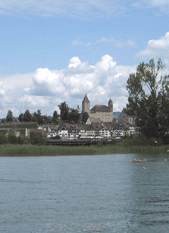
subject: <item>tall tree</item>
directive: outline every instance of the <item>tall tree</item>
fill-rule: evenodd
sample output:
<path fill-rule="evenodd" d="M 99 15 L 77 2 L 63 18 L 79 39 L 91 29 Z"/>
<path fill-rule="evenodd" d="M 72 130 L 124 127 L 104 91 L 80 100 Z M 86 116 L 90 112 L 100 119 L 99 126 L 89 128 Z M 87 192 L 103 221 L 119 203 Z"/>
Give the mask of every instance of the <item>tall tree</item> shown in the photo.
<path fill-rule="evenodd" d="M 24 114 L 23 117 L 23 118 L 25 122 L 29 122 L 32 121 L 32 116 L 29 110 L 27 109 Z"/>
<path fill-rule="evenodd" d="M 169 75 L 162 76 L 162 71 L 164 66 L 159 58 L 156 65 L 154 59 L 150 59 L 149 63 L 141 63 L 137 68 L 136 73 L 131 73 L 127 82 L 127 89 L 129 93 L 128 103 L 125 110 L 127 114 L 135 116 L 135 120 L 138 127 L 140 127 L 141 132 L 147 137 L 150 138 L 152 137 L 157 139 L 166 133 L 169 123 Z"/>
<path fill-rule="evenodd" d="M 12 122 L 13 120 L 13 114 L 11 110 L 8 110 L 8 112 L 6 118 L 7 123 L 8 122 Z"/>
<path fill-rule="evenodd" d="M 87 119 L 89 118 L 89 114 L 86 112 L 84 112 L 82 116 L 82 122 L 85 123 L 86 123 Z"/>
<path fill-rule="evenodd" d="M 69 108 L 67 104 L 65 103 L 67 102 L 64 102 L 59 105 L 60 113 L 61 120 L 66 121 L 68 121 L 69 117 Z"/>
<path fill-rule="evenodd" d="M 56 109 L 53 113 L 53 115 L 52 120 L 54 124 L 57 124 L 58 122 L 58 115 Z"/>
<path fill-rule="evenodd" d="M 37 112 L 34 112 L 32 117 L 33 121 L 38 123 L 39 124 L 43 124 L 43 116 L 41 114 L 41 110 L 37 110 Z"/>
<path fill-rule="evenodd" d="M 20 122 L 24 121 L 24 117 L 23 113 L 21 113 L 18 118 Z"/>
<path fill-rule="evenodd" d="M 79 111 L 75 109 L 70 109 L 69 116 L 69 122 L 74 123 L 78 123 L 80 116 Z"/>

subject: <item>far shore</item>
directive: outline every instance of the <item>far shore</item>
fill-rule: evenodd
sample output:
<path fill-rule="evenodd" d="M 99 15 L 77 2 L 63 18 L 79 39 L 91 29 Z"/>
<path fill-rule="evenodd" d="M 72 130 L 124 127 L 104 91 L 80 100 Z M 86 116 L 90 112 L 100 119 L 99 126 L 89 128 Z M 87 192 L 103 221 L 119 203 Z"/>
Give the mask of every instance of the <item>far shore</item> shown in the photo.
<path fill-rule="evenodd" d="M 35 145 L 17 145 L 10 144 L 6 145 L 0 145 L 0 156 L 53 156 L 74 155 L 98 155 L 119 154 L 143 154 L 149 155 L 160 154 L 164 154 L 169 155 L 167 151 L 169 149 L 169 145 L 155 146 L 125 146 L 122 144 L 109 145 L 105 145 L 99 144 L 101 145 L 81 146 L 57 146 Z"/>

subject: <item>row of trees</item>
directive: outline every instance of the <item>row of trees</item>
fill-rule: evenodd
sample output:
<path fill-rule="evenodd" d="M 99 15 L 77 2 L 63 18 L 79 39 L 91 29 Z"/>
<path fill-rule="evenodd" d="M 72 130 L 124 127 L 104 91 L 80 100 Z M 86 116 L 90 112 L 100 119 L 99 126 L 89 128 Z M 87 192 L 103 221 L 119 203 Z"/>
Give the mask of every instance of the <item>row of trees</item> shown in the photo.
<path fill-rule="evenodd" d="M 32 115 L 28 109 L 25 112 L 20 114 L 18 118 L 19 121 L 22 122 L 37 122 L 39 124 L 47 123 L 51 123 L 53 120 L 54 122 L 58 119 L 58 115 L 56 111 L 54 111 L 53 116 L 53 118 L 49 116 L 45 115 L 43 115 L 41 114 L 41 110 L 37 110 L 37 112 L 34 112 Z M 6 115 L 6 120 L 7 122 L 11 122 L 15 121 L 14 116 L 13 118 L 13 114 L 11 110 L 8 110 L 7 117 Z"/>
<path fill-rule="evenodd" d="M 65 103 L 67 102 L 64 102 L 59 105 L 60 112 L 60 116 L 56 111 L 53 112 L 53 116 L 42 115 L 41 112 L 41 110 L 38 110 L 32 114 L 30 112 L 28 109 L 23 113 L 20 114 L 18 118 L 19 121 L 22 122 L 37 122 L 38 124 L 51 123 L 58 124 L 60 121 L 65 122 L 74 123 L 78 123 L 80 119 L 80 115 L 79 110 L 71 108 Z M 6 117 L 6 121 L 9 122 L 13 122 L 14 120 L 13 114 L 11 110 L 8 110 L 7 116 Z M 85 113 L 83 118 L 86 122 L 87 117 L 88 119 L 88 114 L 86 117 Z"/>
<path fill-rule="evenodd" d="M 0 144 L 27 144 L 38 145 L 42 145 L 46 144 L 46 140 L 44 136 L 43 136 L 41 132 L 36 132 L 32 131 L 29 138 L 24 136 L 22 136 L 16 137 L 15 133 L 12 132 L 11 131 L 7 137 L 2 131 L 0 134 Z"/>

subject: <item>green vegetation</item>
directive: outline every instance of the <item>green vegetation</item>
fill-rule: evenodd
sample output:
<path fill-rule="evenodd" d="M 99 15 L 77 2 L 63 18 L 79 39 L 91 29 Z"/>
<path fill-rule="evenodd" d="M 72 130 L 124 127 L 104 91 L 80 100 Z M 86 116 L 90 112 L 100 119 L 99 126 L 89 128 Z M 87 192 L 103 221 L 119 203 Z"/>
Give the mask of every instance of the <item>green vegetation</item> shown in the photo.
<path fill-rule="evenodd" d="M 149 154 L 153 154 L 166 153 L 169 145 L 162 145 L 162 141 L 157 143 L 152 139 L 147 140 L 143 135 L 133 136 L 124 140 L 119 143 L 114 138 L 111 142 L 111 144 L 107 143 L 98 142 L 97 145 L 85 146 L 46 146 L 45 143 L 46 138 L 39 132 L 31 132 L 30 138 L 24 137 L 22 136 L 16 137 L 12 131 L 8 136 L 8 137 L 0 132 L 0 156 L 28 156 L 51 155 L 92 155 L 115 154 L 126 154 L 130 153 Z"/>
<path fill-rule="evenodd" d="M 46 140 L 46 139 L 42 134 L 41 132 L 36 132 L 32 131 L 30 134 L 30 136 L 29 140 L 32 145 L 44 145 Z"/>
<path fill-rule="evenodd" d="M 6 118 L 7 123 L 8 122 L 12 122 L 13 120 L 13 114 L 11 110 L 8 110 L 8 112 Z"/>
<path fill-rule="evenodd" d="M 79 123 L 78 122 L 80 118 L 80 115 L 79 110 L 71 108 L 69 108 L 69 106 L 65 103 L 67 102 L 64 102 L 59 105 L 60 113 L 60 117 L 63 122 L 75 123 Z"/>
<path fill-rule="evenodd" d="M 30 141 L 24 141 L 24 138 L 18 137 L 18 144 L 15 144 L 16 142 L 14 138 L 11 144 L 6 144 L 0 145 L 0 156 L 48 156 L 71 155 L 95 155 L 118 154 L 128 154 L 130 153 L 145 154 L 149 155 L 154 154 L 166 154 L 169 147 L 168 145 L 162 145 L 160 142 L 156 143 L 152 140 L 147 141 L 143 136 L 128 138 L 125 139 L 124 142 L 118 143 L 113 140 L 112 144 L 104 144 L 100 142 L 96 145 L 86 146 L 51 146 L 41 145 L 44 139 L 41 135 L 37 134 L 33 134 L 29 140 Z M 8 141 L 2 143 L 9 143 L 9 139 Z M 1 142 L 1 138 L 0 136 L 0 144 Z M 19 143 L 22 144 L 23 145 L 19 145 Z M 39 145 L 35 145 L 35 143 L 38 144 Z"/>
<path fill-rule="evenodd" d="M 20 145 L 8 144 L 6 145 L 0 145 L 0 156 L 50 156 L 71 155 L 96 155 L 117 154 L 127 154 L 131 153 L 144 154 L 150 155 L 151 154 L 163 154 L 167 153 L 168 145 L 158 146 L 126 146 L 122 144 L 110 145 L 105 145 L 99 146 L 95 145 L 89 146 L 80 146 L 76 147 L 64 146 L 50 146 L 40 145 L 42 146 L 34 145 Z"/>
<path fill-rule="evenodd" d="M 12 123 L 8 124 L 2 124 L 0 125 L 0 129 L 9 129 L 10 127 L 10 129 L 15 127 L 16 125 L 18 129 L 23 129 L 27 128 L 32 129 L 37 129 L 37 127 L 38 127 L 36 123 L 21 124 L 13 124 L 15 123 L 11 124 Z"/>
<path fill-rule="evenodd" d="M 131 73 L 127 82 L 127 88 L 129 95 L 127 107 L 125 111 L 126 113 L 135 117 L 136 124 L 140 129 L 141 133 L 145 135 L 148 139 L 154 137 L 156 140 L 163 137 L 168 130 L 169 126 L 169 75 L 162 76 L 162 71 L 164 67 L 160 58 L 157 62 L 157 65 L 155 65 L 154 59 L 151 59 L 149 63 L 145 64 L 144 62 L 139 65 L 137 69 L 136 73 Z"/>

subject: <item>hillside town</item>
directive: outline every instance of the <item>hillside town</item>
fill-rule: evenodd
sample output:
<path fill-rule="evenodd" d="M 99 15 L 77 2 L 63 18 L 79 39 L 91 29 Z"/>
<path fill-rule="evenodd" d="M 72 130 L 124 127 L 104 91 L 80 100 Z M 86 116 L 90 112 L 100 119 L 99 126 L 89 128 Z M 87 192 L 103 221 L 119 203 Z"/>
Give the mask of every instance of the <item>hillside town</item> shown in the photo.
<path fill-rule="evenodd" d="M 89 99 L 87 95 L 85 95 L 82 104 L 82 110 L 80 114 L 79 123 L 68 123 L 62 122 L 62 124 L 49 124 L 49 123 L 38 125 L 36 129 L 29 128 L 29 127 L 25 129 L 25 136 L 29 138 L 31 131 L 40 132 L 48 139 L 54 138 L 55 139 L 70 140 L 85 139 L 83 140 L 90 139 L 96 139 L 100 140 L 113 138 L 118 140 L 125 136 L 130 136 L 130 135 L 138 133 L 138 129 L 135 125 L 134 119 L 132 116 L 128 116 L 123 110 L 120 114 L 118 118 L 113 118 L 113 102 L 110 98 L 108 105 L 96 105 L 90 109 L 90 103 Z M 21 135 L 21 133 L 16 124 L 14 128 L 7 131 L 6 135 L 13 131 L 17 137 Z M 83 114 L 87 112 L 88 118 L 85 123 L 82 120 Z"/>

